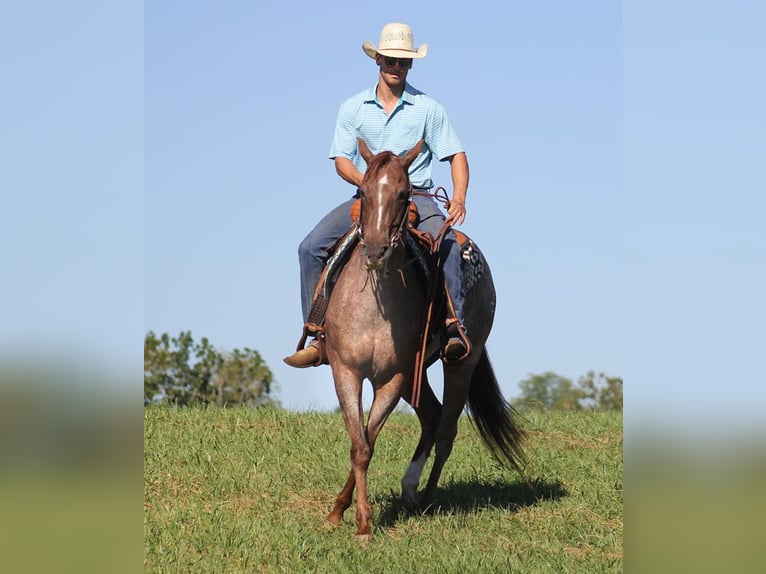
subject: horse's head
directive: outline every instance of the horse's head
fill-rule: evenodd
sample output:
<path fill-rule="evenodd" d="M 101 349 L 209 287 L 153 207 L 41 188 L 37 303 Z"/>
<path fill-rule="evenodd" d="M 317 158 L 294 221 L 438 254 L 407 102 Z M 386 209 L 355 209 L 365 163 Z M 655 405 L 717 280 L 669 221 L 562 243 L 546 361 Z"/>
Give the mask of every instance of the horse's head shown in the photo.
<path fill-rule="evenodd" d="M 414 147 L 401 157 L 387 150 L 374 156 L 362 138 L 358 139 L 359 151 L 368 166 L 359 189 L 361 202 L 359 225 L 362 246 L 368 269 L 379 270 L 383 268 L 402 235 L 406 223 L 411 194 L 411 188 L 408 173 L 408 169 L 420 152 L 424 141 L 420 140 Z"/>

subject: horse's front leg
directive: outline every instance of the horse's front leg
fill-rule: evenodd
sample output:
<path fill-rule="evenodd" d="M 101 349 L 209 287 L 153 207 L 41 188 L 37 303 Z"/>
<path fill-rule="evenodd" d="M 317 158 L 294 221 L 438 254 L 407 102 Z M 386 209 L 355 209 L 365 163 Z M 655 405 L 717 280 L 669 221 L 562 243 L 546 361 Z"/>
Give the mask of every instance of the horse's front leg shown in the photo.
<path fill-rule="evenodd" d="M 364 423 L 362 399 L 361 377 L 351 370 L 335 363 L 333 369 L 336 391 L 351 445 L 351 471 L 344 487 L 338 496 L 333 511 L 326 517 L 331 524 L 340 524 L 344 510 L 350 506 L 354 488 L 357 488 L 357 511 L 356 516 L 358 527 L 356 534 L 359 537 L 371 537 L 371 511 L 367 497 L 367 473 L 372 453 Z"/>
<path fill-rule="evenodd" d="M 343 489 L 337 497 L 334 508 L 327 517 L 327 521 L 333 525 L 338 526 L 341 524 L 343 515 L 346 509 L 351 505 L 353 492 L 355 485 L 355 475 L 352 467 L 346 483 Z"/>
<path fill-rule="evenodd" d="M 363 434 L 363 440 L 352 441 L 351 457 L 352 463 L 352 473 L 356 482 L 357 496 L 357 506 L 356 519 L 358 527 L 355 536 L 358 538 L 369 538 L 372 536 L 371 525 L 371 508 L 369 504 L 367 490 L 367 473 L 372 454 L 372 450 L 366 438 L 366 430 Z"/>

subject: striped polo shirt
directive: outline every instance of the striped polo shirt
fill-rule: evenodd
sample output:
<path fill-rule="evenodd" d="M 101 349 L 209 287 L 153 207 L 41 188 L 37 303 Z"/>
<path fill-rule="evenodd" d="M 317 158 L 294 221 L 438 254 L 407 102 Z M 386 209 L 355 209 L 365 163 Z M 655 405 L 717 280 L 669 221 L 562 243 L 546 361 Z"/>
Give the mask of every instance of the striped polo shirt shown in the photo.
<path fill-rule="evenodd" d="M 410 180 L 414 186 L 431 188 L 433 184 L 431 177 L 431 163 L 434 156 L 441 161 L 464 150 L 443 106 L 433 98 L 406 84 L 401 100 L 388 117 L 376 96 L 376 86 L 350 97 L 341 104 L 338 114 L 334 136 L 329 155 L 330 159 L 345 157 L 352 161 L 361 174 L 366 171 L 366 162 L 357 152 L 357 137 L 363 138 L 373 154 L 388 150 L 401 155 L 413 147 L 422 138 L 426 144 L 409 169 Z"/>

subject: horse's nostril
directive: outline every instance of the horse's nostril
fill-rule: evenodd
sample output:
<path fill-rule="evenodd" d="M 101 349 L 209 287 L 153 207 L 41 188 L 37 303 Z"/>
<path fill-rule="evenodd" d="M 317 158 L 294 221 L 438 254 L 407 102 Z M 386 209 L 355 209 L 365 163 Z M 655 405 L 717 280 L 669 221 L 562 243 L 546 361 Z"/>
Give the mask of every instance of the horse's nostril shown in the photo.
<path fill-rule="evenodd" d="M 369 270 L 379 270 L 383 268 L 388 255 L 389 249 L 388 245 L 383 245 L 372 247 L 368 244 L 366 246 L 365 255 L 366 265 Z"/>

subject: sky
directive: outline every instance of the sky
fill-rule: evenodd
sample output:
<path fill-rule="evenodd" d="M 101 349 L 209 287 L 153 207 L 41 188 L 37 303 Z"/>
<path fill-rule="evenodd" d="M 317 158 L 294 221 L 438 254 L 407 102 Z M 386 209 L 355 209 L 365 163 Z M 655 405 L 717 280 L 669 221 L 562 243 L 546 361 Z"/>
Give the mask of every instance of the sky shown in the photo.
<path fill-rule="evenodd" d="M 337 405 L 329 368 L 294 370 L 281 362 L 295 347 L 301 331 L 297 245 L 321 216 L 352 193 L 327 157 L 339 104 L 347 97 L 375 84 L 378 70 L 360 49 L 364 39 L 376 43 L 385 22 L 404 21 L 413 27 L 416 44 L 429 43 L 429 54 L 410 71 L 409 82 L 443 103 L 467 152 L 472 172 L 463 231 L 474 238 L 490 262 L 498 294 L 497 313 L 488 348 L 505 397 L 519 396 L 518 383 L 531 374 L 552 371 L 575 380 L 591 370 L 625 378 L 626 420 L 688 420 L 699 427 L 724 414 L 733 425 L 762 419 L 764 375 L 755 359 L 763 349 L 764 215 L 764 51 L 759 27 L 765 9 L 751 2 L 616 2 L 612 1 L 474 2 L 458 11 L 426 3 L 390 2 L 368 11 L 357 3 L 213 2 L 167 0 L 136 5 L 129 2 L 26 3 L 1 9 L 0 40 L 6 71 L 3 90 L 0 186 L 5 190 L 0 229 L 6 275 L 0 344 L 7 355 L 31 350 L 57 354 L 67 349 L 138 375 L 143 334 L 188 331 L 223 350 L 248 347 L 259 350 L 277 380 L 276 398 L 293 410 L 329 410 Z M 437 166 L 435 182 L 451 189 L 448 169 Z"/>
<path fill-rule="evenodd" d="M 556 11 L 509 4 L 506 17 L 488 21 L 479 7 L 457 18 L 449 11 L 437 13 L 432 6 L 390 3 L 386 10 L 358 10 L 355 2 L 307 5 L 299 22 L 290 3 L 211 3 L 165 2 L 145 6 L 145 328 L 173 334 L 184 328 L 222 348 L 257 348 L 275 374 L 283 406 L 296 409 L 334 409 L 337 404 L 329 368 L 296 370 L 281 363 L 294 349 L 301 332 L 297 245 L 322 215 L 350 196 L 354 189 L 337 176 L 328 155 L 338 106 L 346 98 L 375 84 L 378 69 L 360 48 L 365 39 L 377 44 L 381 27 L 388 21 L 405 21 L 413 27 L 416 44 L 429 43 L 429 56 L 413 65 L 408 81 L 444 104 L 468 154 L 472 175 L 463 230 L 474 238 L 488 257 L 498 290 L 498 312 L 488 348 L 506 396 L 518 394 L 518 383 L 529 374 L 551 370 L 575 379 L 591 369 L 621 376 L 624 370 L 620 330 L 621 296 L 621 12 L 618 4 L 586 13 L 560 2 Z M 452 190 L 448 168 L 439 164 L 434 180 Z"/>

